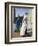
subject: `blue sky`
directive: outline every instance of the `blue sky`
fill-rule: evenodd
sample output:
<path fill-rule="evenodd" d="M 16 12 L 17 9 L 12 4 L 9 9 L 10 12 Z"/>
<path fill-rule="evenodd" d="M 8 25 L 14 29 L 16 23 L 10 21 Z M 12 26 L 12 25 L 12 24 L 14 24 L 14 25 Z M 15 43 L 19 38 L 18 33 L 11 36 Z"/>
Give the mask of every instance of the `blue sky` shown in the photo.
<path fill-rule="evenodd" d="M 31 14 L 32 13 L 32 9 L 24 8 L 15 8 L 15 13 L 17 18 L 18 14 L 21 16 L 23 16 L 26 12 Z"/>

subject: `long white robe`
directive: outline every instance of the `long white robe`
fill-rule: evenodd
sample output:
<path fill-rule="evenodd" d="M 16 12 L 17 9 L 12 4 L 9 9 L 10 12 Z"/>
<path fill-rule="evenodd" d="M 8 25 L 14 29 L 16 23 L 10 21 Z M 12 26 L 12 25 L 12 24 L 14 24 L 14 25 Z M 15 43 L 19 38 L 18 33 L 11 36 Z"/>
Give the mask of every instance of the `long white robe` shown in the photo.
<path fill-rule="evenodd" d="M 25 33 L 25 32 L 27 25 L 25 20 L 27 16 L 28 15 L 24 15 L 22 23 L 22 27 L 20 29 L 20 36 L 24 35 Z"/>

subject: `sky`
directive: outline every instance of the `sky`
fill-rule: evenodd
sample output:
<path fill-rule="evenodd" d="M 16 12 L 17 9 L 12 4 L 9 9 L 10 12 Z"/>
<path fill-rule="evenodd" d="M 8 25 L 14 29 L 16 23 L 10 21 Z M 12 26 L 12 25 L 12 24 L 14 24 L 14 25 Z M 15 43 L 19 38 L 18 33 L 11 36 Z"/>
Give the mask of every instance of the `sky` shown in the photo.
<path fill-rule="evenodd" d="M 17 18 L 19 13 L 20 16 L 23 16 L 26 12 L 32 14 L 32 9 L 24 8 L 15 8 L 15 13 Z"/>

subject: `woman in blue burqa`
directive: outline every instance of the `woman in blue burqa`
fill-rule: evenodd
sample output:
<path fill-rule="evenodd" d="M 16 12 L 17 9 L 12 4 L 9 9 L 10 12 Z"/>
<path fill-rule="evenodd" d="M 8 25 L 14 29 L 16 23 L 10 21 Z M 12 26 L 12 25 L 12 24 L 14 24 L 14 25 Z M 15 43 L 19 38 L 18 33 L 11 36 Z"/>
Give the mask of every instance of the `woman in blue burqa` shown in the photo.
<path fill-rule="evenodd" d="M 20 20 L 20 16 L 19 15 L 16 21 L 16 32 L 17 32 L 21 31 L 19 30 L 20 28 L 20 22 L 21 24 Z"/>

